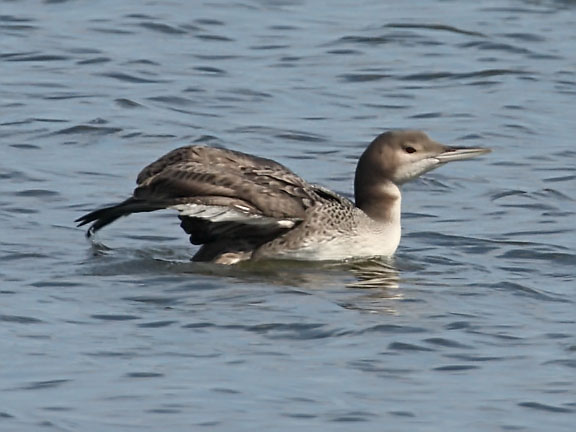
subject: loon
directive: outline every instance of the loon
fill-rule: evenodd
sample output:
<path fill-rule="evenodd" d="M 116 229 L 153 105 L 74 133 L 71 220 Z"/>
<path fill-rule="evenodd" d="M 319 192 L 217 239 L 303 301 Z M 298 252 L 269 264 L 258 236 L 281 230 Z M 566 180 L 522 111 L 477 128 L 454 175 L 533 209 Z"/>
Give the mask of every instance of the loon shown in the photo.
<path fill-rule="evenodd" d="M 284 166 L 274 161 L 232 150 L 192 145 L 175 149 L 144 168 L 137 177 L 137 186 L 131 197 L 118 204 L 95 210 L 77 219 L 78 226 L 92 223 L 87 233 L 88 238 L 105 226 L 128 214 L 168 209 L 178 210 L 182 228 L 189 235 L 191 244 L 202 245 L 191 260 L 227 264 L 248 260 L 269 259 L 319 260 L 342 260 L 365 257 L 391 257 L 395 252 L 401 239 L 401 185 L 448 162 L 468 159 L 491 152 L 488 148 L 450 147 L 431 140 L 424 132 L 413 130 L 386 131 L 376 137 L 361 155 L 357 165 L 354 184 L 355 202 L 321 186 L 309 183 Z"/>

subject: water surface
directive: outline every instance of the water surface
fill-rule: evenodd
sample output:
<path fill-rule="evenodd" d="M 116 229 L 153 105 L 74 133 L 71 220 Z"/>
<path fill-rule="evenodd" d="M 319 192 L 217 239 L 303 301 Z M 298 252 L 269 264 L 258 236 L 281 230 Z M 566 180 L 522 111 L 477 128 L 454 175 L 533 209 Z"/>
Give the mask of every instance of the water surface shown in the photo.
<path fill-rule="evenodd" d="M 575 373 L 576 159 L 574 132 L 576 84 L 576 3 L 569 1 L 442 1 L 389 3 L 375 0 L 199 2 L 0 1 L 0 179 L 0 341 L 0 429 L 14 431 L 44 430 L 121 431 L 251 431 L 255 430 L 406 431 L 573 431 L 576 410 Z M 92 208 L 126 198 L 139 169 L 174 147 L 191 143 L 221 146 L 277 159 L 308 179 L 350 196 L 356 159 L 370 140 L 386 128 L 419 128 L 444 143 L 493 147 L 494 153 L 481 159 L 447 166 L 404 187 L 404 238 L 392 266 L 377 261 L 342 265 L 280 263 L 225 268 L 188 262 L 193 251 L 172 213 L 128 217 L 101 233 L 96 244 L 88 243 L 72 221 Z"/>

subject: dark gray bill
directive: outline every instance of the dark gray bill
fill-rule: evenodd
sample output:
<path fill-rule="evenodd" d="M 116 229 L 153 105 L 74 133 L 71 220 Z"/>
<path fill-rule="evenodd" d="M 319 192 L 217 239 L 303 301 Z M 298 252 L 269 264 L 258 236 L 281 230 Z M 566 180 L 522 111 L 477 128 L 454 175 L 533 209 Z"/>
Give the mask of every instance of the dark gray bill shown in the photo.
<path fill-rule="evenodd" d="M 446 147 L 446 150 L 442 153 L 434 157 L 442 163 L 444 163 L 459 160 L 464 160 L 473 158 L 491 152 L 491 149 L 487 148 L 479 148 L 457 147 Z"/>

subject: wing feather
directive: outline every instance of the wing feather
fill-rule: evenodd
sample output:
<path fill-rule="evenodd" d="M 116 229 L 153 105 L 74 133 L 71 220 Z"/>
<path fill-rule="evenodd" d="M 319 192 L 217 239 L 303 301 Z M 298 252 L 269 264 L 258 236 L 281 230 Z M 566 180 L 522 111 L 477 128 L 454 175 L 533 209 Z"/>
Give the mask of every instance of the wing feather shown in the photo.
<path fill-rule="evenodd" d="M 275 161 L 225 149 L 197 146 L 188 146 L 173 150 L 144 168 L 137 177 L 137 185 L 132 197 L 120 204 L 95 211 L 77 220 L 82 224 L 92 222 L 90 234 L 119 218 L 135 212 L 152 211 L 164 208 L 171 208 L 180 211 L 181 226 L 189 234 L 191 243 L 205 245 L 200 254 L 213 256 L 237 249 L 248 252 L 292 229 L 302 221 L 308 208 L 322 201 L 347 200 L 332 192 L 309 184 L 287 168 Z"/>
<path fill-rule="evenodd" d="M 313 205 L 316 197 L 310 185 L 301 178 L 282 165 L 270 160 L 223 149 L 191 146 L 174 150 L 142 170 L 138 178 L 138 186 L 134 193 L 134 197 L 141 200 L 158 201 L 176 199 L 180 202 L 189 198 L 195 203 L 201 203 L 204 197 L 208 197 L 206 204 L 216 196 L 221 197 L 221 204 L 225 205 L 226 198 L 233 201 L 240 200 L 264 216 L 279 218 L 302 218 L 306 209 Z"/>

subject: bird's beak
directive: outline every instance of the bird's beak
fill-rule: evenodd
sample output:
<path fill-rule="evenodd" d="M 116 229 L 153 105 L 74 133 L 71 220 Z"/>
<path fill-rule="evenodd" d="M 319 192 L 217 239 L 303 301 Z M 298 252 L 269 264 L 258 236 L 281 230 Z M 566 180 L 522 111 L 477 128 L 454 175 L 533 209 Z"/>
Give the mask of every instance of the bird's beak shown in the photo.
<path fill-rule="evenodd" d="M 440 154 L 433 157 L 441 163 L 445 163 L 453 161 L 470 159 L 478 156 L 486 154 L 491 152 L 491 149 L 487 148 L 453 147 L 445 147 L 445 150 Z"/>

